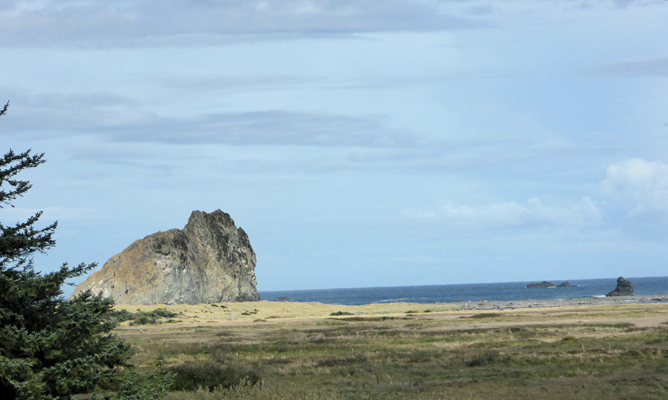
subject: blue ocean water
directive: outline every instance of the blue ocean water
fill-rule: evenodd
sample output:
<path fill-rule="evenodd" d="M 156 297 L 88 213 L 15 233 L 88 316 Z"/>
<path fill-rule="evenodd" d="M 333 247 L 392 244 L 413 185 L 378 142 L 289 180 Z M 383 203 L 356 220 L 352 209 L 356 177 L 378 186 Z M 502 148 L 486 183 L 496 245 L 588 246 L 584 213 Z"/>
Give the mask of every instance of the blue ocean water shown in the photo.
<path fill-rule="evenodd" d="M 518 282 L 417 286 L 382 287 L 310 290 L 276 291 L 260 291 L 261 300 L 273 301 L 281 297 L 289 297 L 292 301 L 303 302 L 318 302 L 326 304 L 351 305 L 396 302 L 431 303 L 447 303 L 467 301 L 499 301 L 559 299 L 602 296 L 615 289 L 617 278 L 572 280 L 556 280 L 550 282 L 557 284 L 567 281 L 575 287 L 551 288 L 541 288 L 527 289 L 527 284 L 537 282 Z M 634 284 L 636 295 L 655 295 L 668 294 L 668 277 L 635 277 L 637 278 L 626 278 Z"/>

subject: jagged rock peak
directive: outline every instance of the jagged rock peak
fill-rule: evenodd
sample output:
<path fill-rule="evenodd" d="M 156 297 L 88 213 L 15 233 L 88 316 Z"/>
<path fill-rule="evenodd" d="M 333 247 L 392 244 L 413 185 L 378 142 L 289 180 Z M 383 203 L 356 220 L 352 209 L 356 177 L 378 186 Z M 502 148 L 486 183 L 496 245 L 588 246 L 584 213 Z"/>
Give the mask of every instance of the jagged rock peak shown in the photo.
<path fill-rule="evenodd" d="M 634 296 L 634 287 L 632 283 L 623 277 L 620 276 L 617 281 L 617 287 L 612 291 L 606 294 L 607 297 L 622 296 Z"/>
<path fill-rule="evenodd" d="M 193 211 L 186 225 L 182 230 L 174 229 L 164 232 L 158 232 L 136 241 L 120 253 L 110 258 L 100 271 L 95 272 L 76 288 L 73 297 L 88 289 L 114 299 L 117 304 L 181 304 L 215 303 L 226 301 L 259 301 L 260 297 L 256 289 L 257 283 L 255 275 L 256 257 L 248 236 L 241 227 L 237 228 L 229 214 L 217 210 L 211 213 Z"/>

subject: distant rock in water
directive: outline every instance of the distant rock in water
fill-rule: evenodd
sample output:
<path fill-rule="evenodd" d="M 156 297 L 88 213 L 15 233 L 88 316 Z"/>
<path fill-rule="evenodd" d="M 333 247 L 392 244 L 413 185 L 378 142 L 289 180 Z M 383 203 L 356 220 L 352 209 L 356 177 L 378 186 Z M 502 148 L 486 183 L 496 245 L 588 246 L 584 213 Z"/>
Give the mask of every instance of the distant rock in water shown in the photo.
<path fill-rule="evenodd" d="M 532 283 L 527 285 L 527 288 L 548 288 L 555 287 L 556 285 L 550 282 L 544 281 L 540 283 Z"/>
<path fill-rule="evenodd" d="M 617 287 L 612 291 L 605 295 L 608 297 L 621 296 L 630 296 L 634 295 L 634 287 L 632 283 L 623 277 L 619 277 L 617 281 Z"/>
<path fill-rule="evenodd" d="M 573 287 L 573 285 L 572 285 L 568 282 L 564 282 L 556 286 L 559 287 Z"/>
<path fill-rule="evenodd" d="M 211 213 L 193 211 L 184 230 L 174 229 L 164 232 L 158 232 L 136 241 L 127 248 L 107 261 L 101 270 L 92 274 L 75 289 L 73 297 L 90 288 L 94 294 L 101 293 L 103 297 L 111 297 L 118 304 L 180 304 L 217 303 L 227 301 L 259 301 L 260 297 L 256 289 L 257 283 L 255 274 L 256 256 L 248 237 L 242 228 L 237 228 L 229 214 L 217 210 Z"/>

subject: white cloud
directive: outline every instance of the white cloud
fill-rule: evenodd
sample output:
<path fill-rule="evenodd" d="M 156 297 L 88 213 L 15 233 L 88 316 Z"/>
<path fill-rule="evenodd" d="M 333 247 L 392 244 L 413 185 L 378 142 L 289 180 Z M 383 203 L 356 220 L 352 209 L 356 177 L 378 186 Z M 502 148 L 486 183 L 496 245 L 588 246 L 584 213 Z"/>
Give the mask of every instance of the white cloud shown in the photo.
<path fill-rule="evenodd" d="M 597 222 L 600 216 L 600 211 L 596 204 L 588 197 L 584 197 L 580 202 L 569 207 L 553 206 L 546 206 L 537 198 L 531 198 L 524 204 L 519 204 L 515 202 L 495 203 L 479 206 L 456 205 L 450 202 L 445 202 L 435 208 L 427 209 L 406 209 L 401 213 L 401 217 L 427 221 L 436 221 L 444 224 L 458 227 L 487 228 L 526 227 L 545 225 L 561 225 L 580 226 Z"/>
<path fill-rule="evenodd" d="M 524 204 L 515 202 L 493 203 L 479 206 L 459 205 L 448 201 L 434 207 L 420 209 L 414 208 L 406 209 L 401 213 L 401 217 L 418 221 L 439 223 L 444 226 L 481 229 L 544 226 L 574 226 L 579 227 L 594 226 L 605 220 L 607 229 L 615 230 L 620 229 L 624 232 L 638 238 L 662 237 L 668 233 L 668 165 L 660 161 L 652 162 L 636 158 L 608 166 L 606 178 L 601 182 L 604 196 L 598 201 L 594 201 L 588 196 L 583 197 L 579 203 L 568 206 L 545 205 L 539 198 L 531 198 Z"/>
<path fill-rule="evenodd" d="M 607 170 L 607 175 L 602 184 L 605 192 L 622 205 L 627 211 L 627 217 L 639 216 L 643 214 L 663 214 L 668 215 L 668 166 L 661 161 L 650 162 L 636 157 L 626 161 L 612 165 Z"/>
<path fill-rule="evenodd" d="M 89 47 L 93 48 L 195 45 L 212 45 L 239 41 L 341 35 L 369 32 L 447 30 L 478 26 L 476 22 L 466 18 L 459 18 L 439 12 L 434 3 L 410 0 L 336 0 L 291 0 L 273 1 L 221 0 L 213 1 L 171 0 L 167 2 L 152 0 L 135 0 L 119 2 L 61 1 L 45 0 L 40 2 L 17 1 L 0 9 L 0 46 L 17 47 Z"/>
<path fill-rule="evenodd" d="M 35 47 L 102 48 L 172 46 L 205 46 L 249 41 L 333 36 L 375 32 L 441 31 L 496 26 L 500 18 L 528 12 L 551 15 L 563 12 L 578 12 L 593 8 L 627 8 L 631 6 L 662 5 L 657 0 L 619 0 L 599 1 L 589 0 L 540 2 L 523 0 L 499 2 L 481 1 L 399 0 L 291 0 L 269 1 L 233 0 L 171 0 L 167 2 L 158 0 L 93 1 L 73 0 L 3 0 L 0 4 L 0 47 Z"/>
<path fill-rule="evenodd" d="M 37 139 L 78 136 L 101 137 L 112 142 L 123 143 L 158 143 L 179 145 L 210 144 L 246 145 L 349 146 L 388 148 L 403 148 L 415 146 L 419 139 L 411 132 L 389 128 L 384 123 L 383 118 L 378 116 L 356 117 L 334 114 L 277 110 L 202 114 L 193 116 L 164 115 L 132 109 L 133 103 L 123 97 L 100 93 L 89 94 L 42 94 L 34 97 L 39 101 L 28 101 L 27 107 L 13 109 L 12 118 L 2 122 L 7 136 Z"/>

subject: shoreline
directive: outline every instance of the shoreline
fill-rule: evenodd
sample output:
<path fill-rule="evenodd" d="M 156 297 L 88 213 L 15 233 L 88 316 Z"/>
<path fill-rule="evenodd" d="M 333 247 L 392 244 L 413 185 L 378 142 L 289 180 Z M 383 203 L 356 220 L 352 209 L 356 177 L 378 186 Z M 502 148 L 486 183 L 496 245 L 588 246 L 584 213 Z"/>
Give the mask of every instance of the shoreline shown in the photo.
<path fill-rule="evenodd" d="M 523 300 L 501 301 L 491 301 L 483 300 L 451 303 L 458 306 L 463 310 L 494 310 L 511 309 L 534 308 L 570 307 L 579 306 L 603 305 L 622 304 L 634 304 L 657 303 L 668 301 L 668 294 L 664 295 L 652 295 L 601 297 L 589 297 L 537 300 L 531 299 Z"/>
<path fill-rule="evenodd" d="M 578 307 L 601 307 L 616 305 L 668 304 L 668 295 L 641 296 L 595 297 L 542 300 L 486 301 L 447 303 L 378 303 L 363 305 L 339 305 L 310 302 L 278 302 L 274 301 L 242 302 L 229 302 L 214 304 L 205 304 L 189 305 L 185 304 L 169 305 L 162 304 L 150 305 L 116 305 L 115 309 L 125 309 L 131 312 L 138 311 L 152 311 L 162 307 L 178 314 L 171 323 L 159 324 L 164 328 L 188 325 L 229 325 L 261 323 L 279 323 L 291 321 L 299 321 L 354 317 L 379 317 L 404 316 L 410 314 L 431 315 L 447 315 L 456 316 L 468 312 L 523 310 L 527 311 L 544 309 L 572 308 L 576 312 Z M 144 331 L 145 327 L 129 327 L 129 322 L 125 322 L 118 328 Z"/>

